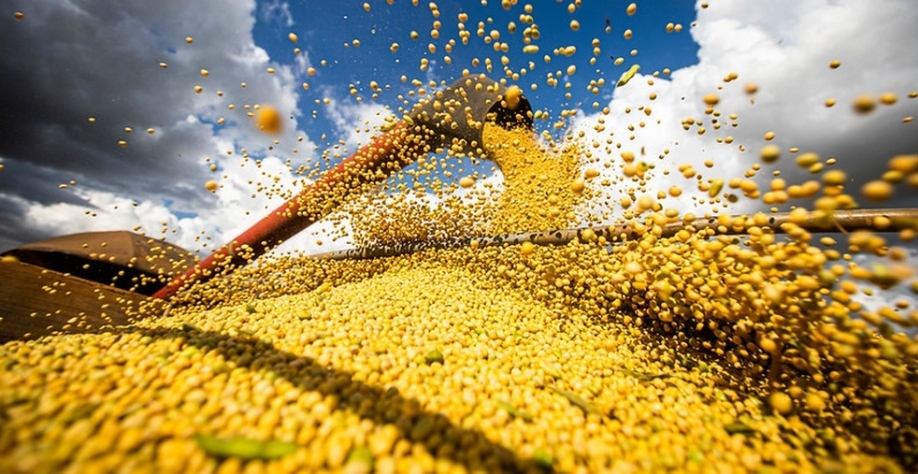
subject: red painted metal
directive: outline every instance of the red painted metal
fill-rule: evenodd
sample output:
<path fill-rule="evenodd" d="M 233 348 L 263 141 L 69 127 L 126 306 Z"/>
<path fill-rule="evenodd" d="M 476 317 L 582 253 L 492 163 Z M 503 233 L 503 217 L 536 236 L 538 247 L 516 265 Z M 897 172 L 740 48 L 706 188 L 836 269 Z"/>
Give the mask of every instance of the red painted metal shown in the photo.
<path fill-rule="evenodd" d="M 181 275 L 174 278 L 151 297 L 166 299 L 195 282 L 202 282 L 224 272 L 228 273 L 239 266 L 246 264 L 268 251 L 328 214 L 350 192 L 368 183 L 381 181 L 427 152 L 417 145 L 408 129 L 408 125 L 402 120 L 391 130 L 357 151 L 260 221 Z"/>

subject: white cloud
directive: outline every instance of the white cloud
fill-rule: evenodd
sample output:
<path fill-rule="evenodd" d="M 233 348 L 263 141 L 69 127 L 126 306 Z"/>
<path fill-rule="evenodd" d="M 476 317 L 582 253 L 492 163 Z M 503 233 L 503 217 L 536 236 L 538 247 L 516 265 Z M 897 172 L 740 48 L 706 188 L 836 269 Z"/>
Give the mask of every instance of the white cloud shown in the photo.
<path fill-rule="evenodd" d="M 289 27 L 294 25 L 293 17 L 289 9 L 289 3 L 278 0 L 271 0 L 262 3 L 261 12 L 261 16 L 267 23 L 275 23 L 281 26 Z"/>
<path fill-rule="evenodd" d="M 852 261 L 863 268 L 872 269 L 878 264 L 884 265 L 888 268 L 894 268 L 898 266 L 897 272 L 905 271 L 911 275 L 898 285 L 889 288 L 883 289 L 867 281 L 857 281 L 859 292 L 852 295 L 852 299 L 862 304 L 865 311 L 878 311 L 884 306 L 893 310 L 906 317 L 913 312 L 918 311 L 918 296 L 909 289 L 909 285 L 918 278 L 915 273 L 918 268 L 918 247 L 912 246 L 906 247 L 900 245 L 892 235 L 887 236 L 890 245 L 899 247 L 905 254 L 905 259 L 898 261 L 894 261 L 866 253 L 859 253 L 852 256 Z M 914 335 L 918 332 L 915 328 L 910 328 L 907 333 Z"/>
<path fill-rule="evenodd" d="M 284 199 L 279 195 L 269 197 L 259 189 L 274 189 L 289 196 L 301 181 L 289 171 L 312 161 L 316 146 L 298 127 L 297 95 L 300 88 L 295 65 L 279 65 L 251 38 L 256 4 L 251 0 L 214 5 L 177 1 L 126 3 L 91 0 L 71 9 L 69 4 L 29 4 L 27 20 L 3 20 L 2 29 L 15 32 L 0 47 L 0 65 L 9 79 L 0 100 L 0 108 L 23 112 L 0 118 L 0 152 L 5 168 L 0 175 L 1 198 L 9 213 L 0 232 L 0 243 L 8 246 L 61 234 L 98 229 L 129 229 L 139 225 L 148 234 L 159 235 L 165 221 L 169 240 L 193 250 L 208 242 L 206 250 L 236 235 Z M 248 115 L 258 104 L 275 106 L 287 120 L 285 130 L 276 137 L 259 132 Z M 291 21 L 286 4 L 276 2 L 269 11 L 286 24 Z M 224 186 L 214 195 L 206 191 L 203 184 L 212 178 Z M 74 179 L 78 185 L 62 191 L 57 186 Z M 118 139 L 127 141 L 127 147 L 118 147 Z M 219 167 L 216 173 L 208 169 L 211 163 Z M 263 158 L 259 168 L 253 158 Z M 289 166 L 279 157 L 290 157 Z"/>
<path fill-rule="evenodd" d="M 776 131 L 774 142 L 786 150 L 792 146 L 838 159 L 838 165 L 858 181 L 880 175 L 883 162 L 894 154 L 918 151 L 914 123 L 902 123 L 903 118 L 918 113 L 918 101 L 905 98 L 918 75 L 918 49 L 913 48 L 918 12 L 908 0 L 886 0 L 873 2 L 822 0 L 790 0 L 766 3 L 750 0 L 711 3 L 708 9 L 699 9 L 697 25 L 690 30 L 699 47 L 699 64 L 674 71 L 668 81 L 640 73 L 624 87 L 614 90 L 609 116 L 593 113 L 576 118 L 573 130 L 585 132 L 584 144 L 603 160 L 617 163 L 605 175 L 613 180 L 621 176 L 619 150 L 646 151 L 645 160 L 659 167 L 646 189 L 654 193 L 676 184 L 687 192 L 677 200 L 670 198 L 663 205 L 700 214 L 711 207 L 696 204 L 706 196 L 678 173 L 677 166 L 687 162 L 706 178 L 741 176 L 758 158 L 767 131 Z M 864 93 L 879 94 L 886 91 L 897 93 L 900 101 L 864 117 L 851 112 L 853 98 Z M 787 151 L 778 165 L 790 183 L 812 178 L 806 171 L 796 170 Z M 720 130 L 716 130 L 701 98 L 714 92 L 719 96 Z M 697 135 L 698 126 L 683 131 L 682 121 L 688 117 L 703 120 L 705 135 Z M 732 212 L 745 212 L 764 205 L 741 198 L 740 204 L 731 208 Z M 756 179 L 764 192 L 774 167 L 765 165 Z M 753 103 L 743 89 L 750 81 L 760 86 Z M 739 76 L 727 84 L 722 79 L 733 71 Z M 605 120 L 605 131 L 596 132 L 595 128 L 601 118 Z M 838 103 L 830 109 L 823 104 L 831 97 Z M 842 62 L 835 70 L 828 66 L 835 58 Z M 667 148 L 671 151 L 663 161 L 656 158 Z M 647 117 L 639 107 L 650 107 L 653 113 Z M 712 170 L 703 166 L 706 159 L 714 163 Z M 670 176 L 663 176 L 659 168 L 670 169 Z M 733 144 L 717 143 L 730 136 Z M 593 141 L 603 145 L 598 149 L 590 148 Z M 736 114 L 735 127 L 728 114 Z M 604 144 L 609 137 L 613 145 Z"/>
<path fill-rule="evenodd" d="M 186 213 L 177 210 L 160 200 L 137 201 L 120 195 L 96 189 L 84 189 L 78 184 L 65 191 L 77 195 L 85 204 L 61 202 L 49 205 L 36 205 L 17 197 L 12 197 L 25 206 L 26 211 L 21 224 L 40 233 L 56 234 L 64 227 L 71 233 L 108 230 L 132 229 L 157 238 L 164 237 L 171 242 L 188 249 L 202 249 L 205 253 L 240 233 L 286 200 L 297 188 L 294 180 L 277 180 L 273 178 L 288 175 L 286 166 L 276 156 L 263 159 L 255 172 L 227 174 L 225 179 L 218 179 L 219 187 L 215 193 L 198 203 L 195 217 L 179 217 Z M 248 168 L 256 168 L 254 161 L 248 164 Z M 259 188 L 272 191 L 255 192 Z"/>
<path fill-rule="evenodd" d="M 302 78 L 308 75 L 308 69 L 314 66 L 312 64 L 308 54 L 306 51 L 301 51 L 300 54 L 297 54 L 294 60 L 295 70 L 297 77 Z"/>
<path fill-rule="evenodd" d="M 353 102 L 347 99 L 343 100 L 331 99 L 329 104 L 325 106 L 325 110 L 340 134 L 340 139 L 345 142 L 344 148 L 350 153 L 354 152 L 361 146 L 368 144 L 377 133 L 384 123 L 386 118 L 392 115 L 388 107 L 375 102 Z"/>

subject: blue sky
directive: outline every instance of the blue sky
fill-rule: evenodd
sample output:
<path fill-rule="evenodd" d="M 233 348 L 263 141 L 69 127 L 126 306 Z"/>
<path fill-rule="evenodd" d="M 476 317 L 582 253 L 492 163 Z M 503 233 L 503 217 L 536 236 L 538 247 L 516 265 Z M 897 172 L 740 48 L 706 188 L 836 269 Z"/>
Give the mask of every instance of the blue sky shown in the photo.
<path fill-rule="evenodd" d="M 435 19 L 427 2 L 392 2 L 372 1 L 368 12 L 357 2 L 290 2 L 287 9 L 280 8 L 278 2 L 260 2 L 253 35 L 256 42 L 277 62 L 293 64 L 295 47 L 299 47 L 317 70 L 316 76 L 304 78 L 311 88 L 301 92 L 297 105 L 307 114 L 316 109 L 315 102 L 331 95 L 341 100 L 352 100 L 346 85 L 354 84 L 365 101 L 372 101 L 369 81 L 393 87 L 375 101 L 382 105 L 399 106 L 396 96 L 412 90 L 411 79 L 455 80 L 465 68 L 474 73 L 487 73 L 483 58 L 492 58 L 495 69 L 488 75 L 495 79 L 505 78 L 497 53 L 476 34 L 479 22 L 486 22 L 486 34 L 495 29 L 500 33 L 500 41 L 509 43 L 509 67 L 516 71 L 532 62 L 537 66 L 518 81 L 507 80 L 521 86 L 534 108 L 546 110 L 555 118 L 563 108 L 590 108 L 593 101 L 606 105 L 620 75 L 633 64 L 640 64 L 644 72 L 675 70 L 697 63 L 697 47 L 688 31 L 695 18 L 694 2 L 685 0 L 665 0 L 642 5 L 633 16 L 625 13 L 629 2 L 586 2 L 572 14 L 568 10 L 569 2 L 542 1 L 532 2 L 534 18 L 541 35 L 533 44 L 542 46 L 537 54 L 523 54 L 523 3 L 507 11 L 497 2 L 437 2 L 439 17 Z M 325 130 L 331 137 L 338 135 L 319 106 L 318 120 L 305 122 L 310 130 Z M 561 75 L 561 84 L 553 88 L 546 84 L 546 74 L 566 70 L 573 63 L 579 72 L 572 76 Z M 464 27 L 473 33 L 467 46 L 459 42 L 458 16 L 461 12 L 469 15 Z M 578 52 L 572 57 L 556 56 L 551 51 L 560 45 L 574 45 Z M 586 89 L 590 81 L 605 78 L 607 84 L 597 96 Z M 601 53 L 591 66 L 593 38 L 600 40 Z M 681 33 L 667 32 L 665 26 L 669 22 L 685 26 Z M 421 58 L 431 60 L 429 74 L 418 70 Z M 438 40 L 430 37 L 435 20 L 441 21 Z M 444 49 L 451 39 L 458 43 L 449 54 Z M 577 32 L 570 28 L 570 20 L 577 20 L 581 26 Z M 299 36 L 295 45 L 287 38 L 291 31 Z M 623 39 L 625 29 L 635 32 L 630 40 Z M 518 26 L 515 35 L 507 30 L 512 21 Z M 613 58 L 625 57 L 624 63 L 616 67 Z M 396 54 L 389 50 L 393 43 L 400 45 Z M 411 40 L 411 31 L 419 32 L 419 39 Z M 552 130 L 550 123 L 542 123 L 539 128 Z M 429 44 L 436 45 L 436 53 L 429 53 Z M 479 67 L 472 65 L 473 58 L 480 58 Z M 448 55 L 453 61 L 447 65 L 442 58 Z M 544 63 L 545 54 L 551 56 L 551 63 Z M 400 82 L 403 75 L 410 79 L 408 84 Z M 571 90 L 564 89 L 564 82 L 570 82 Z M 359 47 L 352 46 L 355 39 L 359 41 Z M 324 58 L 328 66 L 319 65 Z"/>

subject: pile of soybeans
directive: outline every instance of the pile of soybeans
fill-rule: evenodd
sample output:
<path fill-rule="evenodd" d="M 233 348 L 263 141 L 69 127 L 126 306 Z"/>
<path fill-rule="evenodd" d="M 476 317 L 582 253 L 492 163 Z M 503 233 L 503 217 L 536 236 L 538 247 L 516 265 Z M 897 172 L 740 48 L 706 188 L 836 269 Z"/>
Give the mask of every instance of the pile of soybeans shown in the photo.
<path fill-rule="evenodd" d="M 809 234 L 792 222 L 784 227 L 790 238 L 775 236 L 765 215 L 718 219 L 726 228 L 742 226 L 747 232 L 742 238 L 687 227 L 671 237 L 662 237 L 661 226 L 675 219 L 653 212 L 643 223 L 633 222 L 635 239 L 612 241 L 590 229 L 564 246 L 510 245 L 431 249 L 408 255 L 368 260 L 337 260 L 288 255 L 273 257 L 189 292 L 169 312 L 95 334 L 64 334 L 0 346 L 0 454 L 2 472 L 484 472 L 658 472 L 664 470 L 738 472 L 902 472 L 916 465 L 918 343 L 899 330 L 917 323 L 918 315 L 885 308 L 878 312 L 863 311 L 854 298 L 861 279 L 888 285 L 898 283 L 896 271 L 860 268 L 839 252 L 809 244 Z M 585 191 L 578 164 L 567 155 L 551 156 L 524 129 L 489 131 L 490 155 L 506 171 L 505 190 L 485 221 L 502 228 L 529 230 L 564 223 Z M 897 254 L 880 236 L 862 232 L 851 235 L 851 249 Z M 891 167 L 914 174 L 918 156 L 892 159 Z M 450 225 L 450 217 L 433 211 L 429 226 Z"/>

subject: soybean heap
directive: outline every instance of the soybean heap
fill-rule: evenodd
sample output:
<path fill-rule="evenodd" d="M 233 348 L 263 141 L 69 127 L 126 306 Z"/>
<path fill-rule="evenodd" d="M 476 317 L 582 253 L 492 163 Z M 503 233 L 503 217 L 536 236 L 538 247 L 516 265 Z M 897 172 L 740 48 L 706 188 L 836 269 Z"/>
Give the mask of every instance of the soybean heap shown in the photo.
<path fill-rule="evenodd" d="M 602 220 L 590 205 L 609 197 L 609 184 L 629 186 L 615 202 L 633 232 L 632 238 L 613 238 L 589 228 L 564 246 L 514 245 L 435 248 L 389 258 L 333 260 L 290 253 L 242 269 L 181 295 L 166 315 L 143 315 L 132 325 L 79 334 L 62 334 L 0 345 L 0 468 L 5 472 L 544 472 L 756 471 L 761 472 L 905 472 L 918 467 L 918 342 L 908 330 L 918 324 L 918 311 L 901 302 L 866 310 L 858 296 L 870 286 L 918 288 L 904 249 L 889 240 L 914 241 L 918 222 L 911 222 L 895 237 L 862 230 L 845 235 L 846 245 L 831 237 L 814 237 L 802 224 L 855 206 L 856 197 L 883 201 L 896 187 L 918 189 L 918 154 L 890 157 L 883 179 L 849 191 L 843 169 L 821 172 L 827 161 L 812 153 L 798 155 L 797 164 L 820 173 L 822 178 L 791 186 L 777 175 L 763 194 L 751 175 L 695 181 L 714 204 L 726 203 L 725 188 L 772 205 L 806 198 L 777 235 L 766 211 L 737 216 L 709 214 L 717 226 L 700 230 L 688 225 L 673 235 L 663 235 L 663 226 L 696 218 L 663 206 L 683 194 L 682 188 L 652 189 L 655 164 L 627 148 L 613 161 L 600 161 L 574 135 L 557 144 L 524 128 L 506 129 L 486 124 L 482 157 L 433 156 L 368 195 L 352 196 L 332 219 L 350 218 L 355 244 L 366 246 L 557 229 Z M 483 159 L 498 165 L 504 180 L 491 184 L 476 173 L 457 183 L 443 185 L 444 170 L 462 175 L 462 161 Z M 782 150 L 767 146 L 760 152 L 762 163 L 775 162 Z M 865 268 L 852 257 L 861 253 L 878 256 L 878 264 Z M 685 179 L 696 179 L 693 166 L 678 167 Z M 717 96 L 703 98 L 713 112 Z"/>

